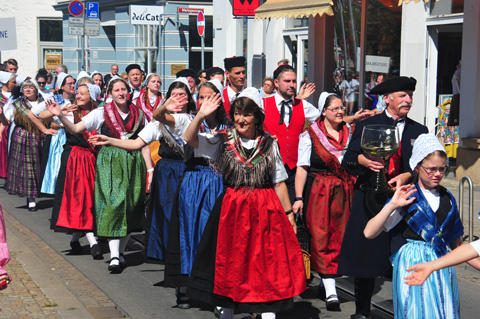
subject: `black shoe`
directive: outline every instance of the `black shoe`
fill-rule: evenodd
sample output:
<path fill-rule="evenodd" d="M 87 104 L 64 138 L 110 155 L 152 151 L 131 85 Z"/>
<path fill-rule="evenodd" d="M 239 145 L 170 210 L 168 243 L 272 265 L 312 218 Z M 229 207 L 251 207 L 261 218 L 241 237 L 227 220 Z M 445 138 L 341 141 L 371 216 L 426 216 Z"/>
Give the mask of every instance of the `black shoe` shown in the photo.
<path fill-rule="evenodd" d="M 28 206 L 28 211 L 33 212 L 37 211 L 37 209 L 36 204 L 35 206 L 29 207 Z"/>
<path fill-rule="evenodd" d="M 331 295 L 326 298 L 326 307 L 328 311 L 340 311 L 340 303 L 338 299 L 337 295 Z"/>
<path fill-rule="evenodd" d="M 80 245 L 79 241 L 71 241 L 70 244 L 71 250 L 71 254 L 74 255 L 80 255 L 84 252 L 83 251 L 81 244 Z"/>
<path fill-rule="evenodd" d="M 178 293 L 177 295 L 177 299 L 176 304 L 177 302 L 177 307 L 181 309 L 188 309 L 192 306 L 190 304 L 190 299 L 187 297 L 185 293 Z"/>
<path fill-rule="evenodd" d="M 101 260 L 103 259 L 103 255 L 101 251 L 101 249 L 98 244 L 94 244 L 91 248 L 91 254 L 94 260 Z"/>
<path fill-rule="evenodd" d="M 112 265 L 111 262 L 114 260 L 118 260 L 119 262 L 119 258 L 118 257 L 115 257 L 111 258 L 109 266 L 108 267 L 108 271 L 113 274 L 118 274 L 122 272 L 122 267 L 121 269 L 120 265 Z"/>
<path fill-rule="evenodd" d="M 120 256 L 119 261 L 120 265 L 123 269 L 127 267 L 127 263 L 125 257 L 126 256 L 122 253 L 120 253 Z"/>

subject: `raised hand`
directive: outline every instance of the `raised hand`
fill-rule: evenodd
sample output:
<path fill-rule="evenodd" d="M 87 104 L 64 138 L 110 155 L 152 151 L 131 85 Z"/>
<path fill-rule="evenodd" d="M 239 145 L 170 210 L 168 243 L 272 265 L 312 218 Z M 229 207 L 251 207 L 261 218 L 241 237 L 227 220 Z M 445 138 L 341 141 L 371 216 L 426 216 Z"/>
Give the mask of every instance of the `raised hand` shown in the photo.
<path fill-rule="evenodd" d="M 183 112 L 183 108 L 187 103 L 188 105 L 188 99 L 187 95 L 175 93 L 170 96 L 170 98 L 165 101 L 164 105 L 167 110 L 172 113 Z"/>
<path fill-rule="evenodd" d="M 70 104 L 68 105 L 61 108 L 61 109 L 64 115 L 70 115 L 70 114 L 78 109 L 78 106 L 75 104 Z"/>
<path fill-rule="evenodd" d="M 315 91 L 316 90 L 315 85 L 314 83 L 304 83 L 301 87 L 297 96 L 295 97 L 298 99 L 306 99 L 312 95 Z"/>
<path fill-rule="evenodd" d="M 207 116 L 214 113 L 218 108 L 222 99 L 220 94 L 216 93 L 216 94 L 209 95 L 205 98 L 201 107 L 199 110 L 199 113 L 206 117 Z"/>
<path fill-rule="evenodd" d="M 415 197 L 408 198 L 417 191 L 414 185 L 412 184 L 408 184 L 410 185 L 403 185 L 397 188 L 390 202 L 393 205 L 397 208 L 406 206 L 412 203 L 415 199 Z"/>
<path fill-rule="evenodd" d="M 45 103 L 45 104 L 47 108 L 52 114 L 56 116 L 60 116 L 62 112 L 60 107 L 55 101 L 51 100 L 47 100 Z"/>
<path fill-rule="evenodd" d="M 370 110 L 365 110 L 361 109 L 355 113 L 354 116 L 354 121 L 357 122 L 372 116 L 376 113 L 375 112 Z"/>
<path fill-rule="evenodd" d="M 89 142 L 97 146 L 105 145 L 109 145 L 110 138 L 104 135 L 94 135 L 89 138 Z"/>

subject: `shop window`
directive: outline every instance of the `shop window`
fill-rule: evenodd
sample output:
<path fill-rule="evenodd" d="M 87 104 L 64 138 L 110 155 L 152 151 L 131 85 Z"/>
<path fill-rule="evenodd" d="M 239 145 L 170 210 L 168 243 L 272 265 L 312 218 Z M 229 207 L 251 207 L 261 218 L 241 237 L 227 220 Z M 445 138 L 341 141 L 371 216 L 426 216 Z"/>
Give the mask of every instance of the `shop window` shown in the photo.
<path fill-rule="evenodd" d="M 142 64 L 144 69 L 146 73 L 157 73 L 158 40 L 158 33 L 159 25 L 135 25 L 135 42 L 134 46 L 135 58 L 135 63 Z"/>
<path fill-rule="evenodd" d="M 62 42 L 63 40 L 62 24 L 62 20 L 57 19 L 53 20 L 47 19 L 40 19 L 39 22 L 40 37 L 40 41 L 53 42 Z"/>

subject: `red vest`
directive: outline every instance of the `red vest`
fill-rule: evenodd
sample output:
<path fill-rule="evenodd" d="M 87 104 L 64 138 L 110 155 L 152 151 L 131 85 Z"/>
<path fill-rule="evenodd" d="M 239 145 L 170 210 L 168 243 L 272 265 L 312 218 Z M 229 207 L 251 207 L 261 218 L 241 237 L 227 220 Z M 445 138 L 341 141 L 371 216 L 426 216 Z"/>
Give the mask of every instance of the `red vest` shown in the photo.
<path fill-rule="evenodd" d="M 227 91 L 228 86 L 226 86 L 223 91 L 223 100 L 224 98 L 223 104 L 224 110 L 225 108 L 227 118 L 230 119 L 230 101 L 228 95 L 228 89 Z"/>
<path fill-rule="evenodd" d="M 287 128 L 286 124 L 279 125 L 280 117 L 280 113 L 278 110 L 275 100 L 275 96 L 271 96 L 263 99 L 265 113 L 264 130 L 277 137 L 280 150 L 280 153 L 283 159 L 283 163 L 287 165 L 291 169 L 296 168 L 298 157 L 299 135 L 304 131 L 305 118 L 305 114 L 302 101 L 298 99 L 294 99 L 292 109 L 291 120 Z"/>

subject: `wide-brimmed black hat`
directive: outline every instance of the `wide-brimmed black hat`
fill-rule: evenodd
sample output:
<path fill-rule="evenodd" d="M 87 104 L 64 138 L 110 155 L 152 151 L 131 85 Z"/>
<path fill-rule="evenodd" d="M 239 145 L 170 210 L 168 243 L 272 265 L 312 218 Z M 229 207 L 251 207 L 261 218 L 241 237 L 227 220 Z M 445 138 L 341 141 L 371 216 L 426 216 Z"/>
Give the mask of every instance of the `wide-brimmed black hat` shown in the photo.
<path fill-rule="evenodd" d="M 177 78 L 182 77 L 190 77 L 195 78 L 195 72 L 193 70 L 189 69 L 184 69 L 176 73 L 176 76 Z"/>
<path fill-rule="evenodd" d="M 284 71 L 287 70 L 291 70 L 295 71 L 293 67 L 287 64 L 282 64 L 284 65 L 281 65 L 274 70 L 273 77 L 275 79 L 277 79 L 280 74 Z"/>
<path fill-rule="evenodd" d="M 386 80 L 376 86 L 371 90 L 369 94 L 382 95 L 400 91 L 414 91 L 416 86 L 416 79 L 412 77 L 401 76 L 397 77 L 394 77 Z"/>
<path fill-rule="evenodd" d="M 226 70 L 230 69 L 234 67 L 245 67 L 245 63 L 246 61 L 245 57 L 241 56 L 236 57 L 235 55 L 235 57 L 225 58 L 224 61 L 224 66 Z"/>
<path fill-rule="evenodd" d="M 132 70 L 137 69 L 141 72 L 142 72 L 142 70 L 140 66 L 141 65 L 135 64 L 131 64 L 127 66 L 125 70 L 127 74 Z"/>

